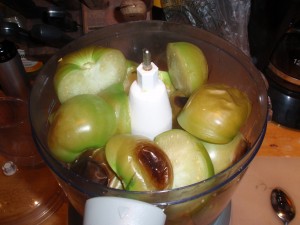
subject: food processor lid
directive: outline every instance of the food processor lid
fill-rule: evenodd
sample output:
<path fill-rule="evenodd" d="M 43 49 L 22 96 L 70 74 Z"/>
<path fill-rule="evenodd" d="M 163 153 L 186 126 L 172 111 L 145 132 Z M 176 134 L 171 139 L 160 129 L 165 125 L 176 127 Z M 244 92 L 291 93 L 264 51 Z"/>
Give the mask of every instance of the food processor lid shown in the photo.
<path fill-rule="evenodd" d="M 83 222 L 83 225 L 89 225 L 93 224 L 102 225 L 129 225 L 165 225 L 166 216 L 163 211 L 159 208 L 151 204 L 144 202 L 136 200 L 124 198 L 116 197 L 96 197 L 87 200 L 85 206 Z"/>

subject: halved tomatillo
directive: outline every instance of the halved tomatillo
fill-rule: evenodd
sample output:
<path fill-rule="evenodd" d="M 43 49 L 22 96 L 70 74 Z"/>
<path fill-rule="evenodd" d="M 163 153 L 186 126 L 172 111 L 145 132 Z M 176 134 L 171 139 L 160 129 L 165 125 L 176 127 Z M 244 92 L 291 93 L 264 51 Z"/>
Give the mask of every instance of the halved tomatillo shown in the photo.
<path fill-rule="evenodd" d="M 108 48 L 97 46 L 89 46 L 68 54 L 61 58 L 58 63 L 58 67 L 54 76 L 54 86 L 60 102 L 63 102 L 76 95 L 83 94 L 95 94 L 115 83 L 123 81 L 127 72 L 126 59 L 122 52 L 118 49 Z"/>
<path fill-rule="evenodd" d="M 251 111 L 251 104 L 247 95 L 238 89 L 224 84 L 205 84 L 198 89 L 189 99 L 185 106 L 180 113 L 177 119 L 178 123 L 183 129 L 202 140 L 210 143 L 223 144 L 230 142 L 237 134 L 247 119 Z"/>
<path fill-rule="evenodd" d="M 159 146 L 152 141 L 142 136 L 127 134 L 119 134 L 121 135 L 116 135 L 111 138 L 106 145 L 105 150 L 106 158 L 109 164 L 123 183 L 123 185 L 126 190 L 137 191 L 164 190 L 172 187 L 173 181 L 173 169 L 170 161 L 166 154 L 161 150 Z"/>

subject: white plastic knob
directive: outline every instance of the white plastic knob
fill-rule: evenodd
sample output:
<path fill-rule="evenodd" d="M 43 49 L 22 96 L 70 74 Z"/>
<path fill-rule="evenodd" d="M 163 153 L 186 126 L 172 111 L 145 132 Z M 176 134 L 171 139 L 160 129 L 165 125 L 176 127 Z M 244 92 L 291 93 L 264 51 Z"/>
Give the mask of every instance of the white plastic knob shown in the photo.
<path fill-rule="evenodd" d="M 11 161 L 6 162 L 2 167 L 2 170 L 4 174 L 4 175 L 9 176 L 10 176 L 14 175 L 17 171 L 17 166 Z"/>
<path fill-rule="evenodd" d="M 165 225 L 166 216 L 162 210 L 154 205 L 136 200 L 117 197 L 96 197 L 87 200 L 85 206 L 83 225 Z"/>

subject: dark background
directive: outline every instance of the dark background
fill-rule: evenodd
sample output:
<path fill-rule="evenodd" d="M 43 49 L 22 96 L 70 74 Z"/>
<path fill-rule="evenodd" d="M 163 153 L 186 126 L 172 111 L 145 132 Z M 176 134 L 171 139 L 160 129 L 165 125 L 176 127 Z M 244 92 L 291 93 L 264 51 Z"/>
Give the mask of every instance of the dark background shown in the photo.
<path fill-rule="evenodd" d="M 256 66 L 262 71 L 264 71 L 269 61 L 272 51 L 278 42 L 280 38 L 286 31 L 290 25 L 298 22 L 298 28 L 300 29 L 299 25 L 300 23 L 300 0 L 252 0 L 251 5 L 251 10 L 248 28 L 249 40 L 250 53 Z"/>

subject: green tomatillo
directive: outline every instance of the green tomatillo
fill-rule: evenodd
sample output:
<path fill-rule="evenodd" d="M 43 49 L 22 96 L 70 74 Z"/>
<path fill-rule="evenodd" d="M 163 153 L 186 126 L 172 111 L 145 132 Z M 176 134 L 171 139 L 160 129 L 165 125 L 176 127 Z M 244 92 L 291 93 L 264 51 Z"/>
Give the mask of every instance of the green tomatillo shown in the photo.
<path fill-rule="evenodd" d="M 169 73 L 166 71 L 159 71 L 158 75 L 161 80 L 164 84 L 166 88 L 168 95 L 168 96 L 172 96 L 171 95 L 175 90 L 175 88 L 172 83 Z"/>
<path fill-rule="evenodd" d="M 230 142 L 237 134 L 245 122 L 249 115 L 251 110 L 251 104 L 249 99 L 246 94 L 239 90 L 239 89 L 222 84 L 207 84 L 200 87 L 190 98 L 178 116 L 177 121 L 182 128 L 200 139 L 207 142 L 219 144 L 224 144 Z"/>
<path fill-rule="evenodd" d="M 114 84 L 97 94 L 113 107 L 115 114 L 117 122 L 117 129 L 116 133 L 130 133 L 131 131 L 131 122 L 129 108 L 129 103 L 128 96 L 125 91 L 123 85 L 121 82 Z"/>
<path fill-rule="evenodd" d="M 96 94 L 100 91 L 115 83 L 123 81 L 127 72 L 126 59 L 122 52 L 118 49 L 108 48 L 97 46 L 89 46 L 73 52 L 66 55 L 59 60 L 58 67 L 54 76 L 54 86 L 59 99 L 61 103 L 76 95 L 83 94 Z"/>
<path fill-rule="evenodd" d="M 115 134 L 117 125 L 114 110 L 108 103 L 98 96 L 89 94 L 75 96 L 64 102 L 53 115 L 48 134 L 48 145 L 51 152 L 56 158 L 64 162 L 72 162 L 82 153 L 88 149 L 93 148 L 98 148 L 104 146 L 110 137 Z"/>
<path fill-rule="evenodd" d="M 202 143 L 208 152 L 213 164 L 215 173 L 216 174 L 226 169 L 232 165 L 236 162 L 244 155 L 248 148 L 248 144 L 241 133 L 239 132 L 233 139 L 233 140 L 226 144 L 214 144 L 202 141 Z"/>
<path fill-rule="evenodd" d="M 205 148 L 199 140 L 187 132 L 183 130 L 179 129 L 173 129 L 162 133 L 155 137 L 154 141 L 166 154 L 169 158 L 171 162 L 173 168 L 174 174 L 174 180 L 172 188 L 178 188 L 196 183 L 206 179 L 214 175 L 214 170 L 213 165 L 208 153 Z"/>
<path fill-rule="evenodd" d="M 126 74 L 123 83 L 124 89 L 127 94 L 129 93 L 130 87 L 132 84 L 137 78 L 137 68 L 139 64 L 131 60 L 126 59 Z"/>
<path fill-rule="evenodd" d="M 167 56 L 167 60 L 168 70 L 172 83 L 176 89 L 182 92 L 187 96 L 189 96 L 197 89 L 208 80 L 208 64 L 205 56 L 202 50 L 197 46 L 191 43 L 187 42 L 172 42 L 168 43 L 166 52 Z"/>
<path fill-rule="evenodd" d="M 157 144 L 145 137 L 136 135 L 126 134 L 119 134 L 121 135 L 116 135 L 110 138 L 105 148 L 106 160 L 121 180 L 125 189 L 132 191 L 140 191 L 163 190 L 171 188 L 173 181 L 173 171 L 171 163 L 166 155 Z"/>

